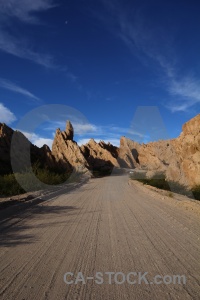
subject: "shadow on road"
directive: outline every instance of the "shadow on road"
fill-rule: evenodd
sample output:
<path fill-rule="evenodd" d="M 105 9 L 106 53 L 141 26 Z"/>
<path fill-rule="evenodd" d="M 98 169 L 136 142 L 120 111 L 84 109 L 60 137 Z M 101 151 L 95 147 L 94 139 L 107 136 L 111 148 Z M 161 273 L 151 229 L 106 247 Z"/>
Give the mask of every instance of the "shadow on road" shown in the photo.
<path fill-rule="evenodd" d="M 1 234 L 0 243 L 0 247 L 14 247 L 23 244 L 29 244 L 37 241 L 38 237 L 37 236 L 37 229 L 40 230 L 39 228 L 61 226 L 67 222 L 65 221 L 60 221 L 60 214 L 71 214 L 71 212 L 78 209 L 74 206 L 57 206 L 39 205 L 35 205 L 29 210 L 25 212 L 18 217 L 14 217 L 3 222 L 0 227 L 0 236 Z M 44 219 L 41 219 L 41 215 L 44 215 Z M 32 224 L 31 226 L 26 225 L 27 223 Z M 31 219 L 34 222 L 30 222 Z M 43 221 L 47 220 L 47 222 Z"/>

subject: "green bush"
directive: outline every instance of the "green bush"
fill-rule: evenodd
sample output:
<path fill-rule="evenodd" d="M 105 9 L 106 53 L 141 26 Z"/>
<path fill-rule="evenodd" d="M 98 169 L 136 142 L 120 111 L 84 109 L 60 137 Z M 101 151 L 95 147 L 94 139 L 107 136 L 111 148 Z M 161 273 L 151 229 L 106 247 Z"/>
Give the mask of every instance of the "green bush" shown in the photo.
<path fill-rule="evenodd" d="M 41 169 L 37 164 L 33 166 L 33 171 L 38 180 L 34 180 L 32 176 L 32 174 L 29 169 L 28 171 L 22 173 L 12 174 L 0 176 L 0 195 L 3 196 L 8 196 L 17 195 L 25 192 L 26 191 L 36 191 L 44 188 L 44 184 L 51 185 L 56 185 L 64 183 L 69 178 L 70 174 L 71 173 L 64 172 L 45 169 Z M 21 184 L 17 183 L 19 181 Z M 17 178 L 18 180 L 16 180 L 16 176 Z"/>
<path fill-rule="evenodd" d="M 165 176 L 162 172 L 158 172 L 154 174 L 151 178 L 147 177 L 147 171 L 142 172 L 136 171 L 132 174 L 130 175 L 131 179 L 134 179 L 143 183 L 143 184 L 147 184 L 158 188 L 161 189 L 170 190 L 170 188 L 165 178 Z"/>
<path fill-rule="evenodd" d="M 170 191 L 181 194 L 185 195 L 189 195 L 190 194 L 187 188 L 177 182 L 169 181 L 167 181 L 164 173 L 160 172 L 155 173 L 151 178 L 147 178 L 146 173 L 144 172 L 134 172 L 130 177 L 135 180 L 142 182 L 143 184 L 147 184 L 160 189 Z M 198 197 L 199 194 L 200 196 L 200 187 L 197 187 L 195 191 L 191 191 L 197 196 L 194 198 Z"/>
<path fill-rule="evenodd" d="M 10 174 L 8 175 L 0 176 L 0 194 L 6 196 L 10 196 L 19 194 L 24 193 L 24 190 L 19 184 L 16 180 L 14 174 Z"/>

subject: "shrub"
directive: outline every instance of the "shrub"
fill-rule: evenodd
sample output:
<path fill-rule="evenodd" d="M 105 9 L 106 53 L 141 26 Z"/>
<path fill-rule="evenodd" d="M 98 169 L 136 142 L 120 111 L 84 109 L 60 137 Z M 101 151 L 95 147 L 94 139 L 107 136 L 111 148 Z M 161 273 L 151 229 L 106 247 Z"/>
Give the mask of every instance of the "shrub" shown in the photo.
<path fill-rule="evenodd" d="M 8 175 L 0 176 L 0 193 L 1 195 L 10 196 L 23 193 L 24 191 L 24 190 L 19 184 L 16 180 L 14 174 L 10 174 Z"/>
<path fill-rule="evenodd" d="M 30 170 L 24 171 L 26 172 L 0 176 L 0 195 L 7 196 L 17 195 L 25 192 L 26 191 L 36 191 L 44 188 L 44 184 L 51 185 L 56 185 L 64 183 L 69 178 L 70 174 L 66 172 L 53 170 L 44 169 L 40 168 L 37 164 L 33 166 L 33 171 L 35 175 L 39 180 L 33 180 L 32 174 L 31 174 Z M 20 181 L 21 185 L 17 182 Z M 15 180 L 17 176 L 18 180 Z"/>
<path fill-rule="evenodd" d="M 187 188 L 177 182 L 171 181 L 167 181 L 164 173 L 160 172 L 156 172 L 151 178 L 147 178 L 146 174 L 142 172 L 134 172 L 130 177 L 143 183 L 143 184 L 147 184 L 157 188 L 185 195 L 187 195 L 189 196 L 190 194 Z M 196 191 L 196 195 L 197 197 L 200 193 L 200 189 L 199 187 L 199 191 L 197 187 Z"/>

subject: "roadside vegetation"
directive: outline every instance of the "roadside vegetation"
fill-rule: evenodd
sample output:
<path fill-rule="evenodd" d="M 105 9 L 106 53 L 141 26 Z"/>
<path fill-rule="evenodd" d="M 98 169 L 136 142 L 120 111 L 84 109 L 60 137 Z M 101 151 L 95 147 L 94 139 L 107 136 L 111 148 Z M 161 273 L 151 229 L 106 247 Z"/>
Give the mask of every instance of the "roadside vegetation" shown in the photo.
<path fill-rule="evenodd" d="M 19 173 L 15 174 L 0 175 L 0 196 L 9 196 L 18 195 L 26 192 L 27 191 L 36 191 L 44 188 L 44 184 L 52 186 L 62 184 L 68 180 L 71 182 L 75 181 L 79 178 L 77 174 L 73 174 L 65 172 L 62 170 L 49 169 L 41 168 L 39 164 L 37 163 L 33 165 L 32 170 L 38 180 L 33 182 L 32 174 L 29 170 Z M 17 176 L 23 184 L 22 187 L 16 179 Z"/>
<path fill-rule="evenodd" d="M 189 190 L 184 186 L 178 183 L 179 182 L 167 181 L 164 173 L 158 172 L 151 177 L 147 177 L 146 172 L 138 172 L 136 171 L 131 174 L 130 173 L 130 178 L 151 186 L 164 190 L 169 191 L 169 197 L 173 197 L 173 192 L 180 194 L 189 196 L 191 191 L 193 195 L 196 200 L 200 200 L 200 186 L 197 186 L 190 190 Z"/>

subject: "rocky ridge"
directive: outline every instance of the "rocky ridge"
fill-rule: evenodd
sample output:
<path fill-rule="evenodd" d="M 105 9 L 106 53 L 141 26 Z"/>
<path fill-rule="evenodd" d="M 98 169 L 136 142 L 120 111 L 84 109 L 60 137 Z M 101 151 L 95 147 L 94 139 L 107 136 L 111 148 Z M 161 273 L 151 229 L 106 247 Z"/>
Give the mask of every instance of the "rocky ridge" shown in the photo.
<path fill-rule="evenodd" d="M 55 135 L 52 147 L 52 155 L 55 157 L 56 161 L 62 161 L 64 165 L 65 164 L 68 169 L 72 169 L 74 167 L 78 167 L 83 166 L 87 168 L 89 168 L 89 166 L 82 152 L 80 147 L 78 145 L 73 139 L 74 133 L 73 127 L 70 121 L 67 121 L 66 130 L 62 131 L 58 128 Z"/>
<path fill-rule="evenodd" d="M 140 144 L 123 137 L 121 138 L 120 143 L 119 156 L 129 167 L 133 166 L 148 171 L 147 175 L 151 176 L 157 172 L 162 172 L 166 174 L 166 179 L 169 180 L 174 181 L 186 186 L 192 187 L 200 184 L 200 113 L 198 115 L 186 123 L 182 127 L 182 132 L 178 138 L 153 142 L 146 144 Z"/>
<path fill-rule="evenodd" d="M 10 161 L 10 155 L 11 143 L 14 135 L 17 148 L 15 155 L 18 162 L 19 166 L 23 165 L 23 157 L 28 155 L 27 148 L 31 154 L 31 162 L 39 160 L 44 166 L 57 168 L 58 167 L 68 171 L 75 169 L 80 169 L 84 171 L 91 170 L 108 170 L 112 171 L 113 168 L 135 168 L 147 171 L 147 175 L 150 176 L 156 172 L 160 171 L 166 174 L 168 180 L 176 181 L 183 185 L 191 187 L 200 184 L 200 113 L 198 115 L 183 125 L 183 130 L 178 138 L 169 140 L 153 142 L 146 144 L 140 144 L 125 137 L 121 137 L 120 142 L 120 148 L 116 147 L 108 143 L 101 141 L 98 144 L 94 139 L 90 139 L 85 145 L 79 146 L 74 139 L 74 130 L 70 121 L 67 121 L 66 128 L 64 131 L 57 129 L 55 135 L 51 151 L 47 145 L 39 148 L 31 144 L 28 140 L 21 132 L 13 130 L 5 124 L 0 124 L 0 165 L 2 174 L 12 172 Z M 24 149 L 27 149 L 24 156 L 23 153 Z"/>
<path fill-rule="evenodd" d="M 0 123 L 0 174 L 5 174 L 12 173 L 13 171 L 23 171 L 30 167 L 31 163 L 33 164 L 39 162 L 42 167 L 56 168 L 59 164 L 60 168 L 61 166 L 60 162 L 57 163 L 51 152 L 50 148 L 46 145 L 40 148 L 34 145 L 19 131 L 15 131 L 3 123 Z M 14 166 L 15 170 L 13 168 L 11 165 L 11 152 L 12 154 L 12 163 Z"/>

